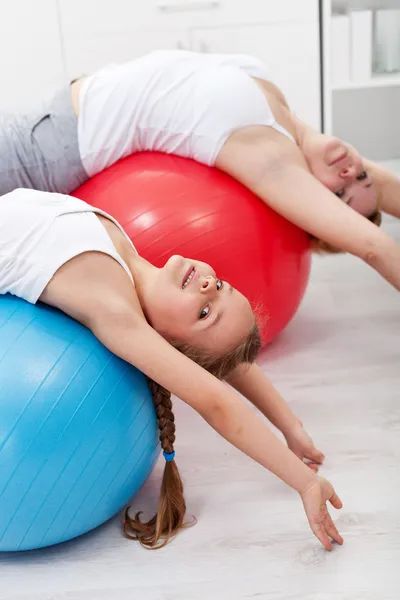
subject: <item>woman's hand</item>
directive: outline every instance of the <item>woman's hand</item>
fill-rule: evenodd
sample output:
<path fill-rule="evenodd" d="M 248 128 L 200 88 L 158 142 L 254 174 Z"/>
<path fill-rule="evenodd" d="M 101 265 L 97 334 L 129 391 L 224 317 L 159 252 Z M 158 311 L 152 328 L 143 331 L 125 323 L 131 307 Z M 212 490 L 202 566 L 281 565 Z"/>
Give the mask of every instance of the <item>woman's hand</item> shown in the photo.
<path fill-rule="evenodd" d="M 287 444 L 290 450 L 313 470 L 317 472 L 319 467 L 317 466 L 322 464 L 325 458 L 324 454 L 316 448 L 311 438 L 304 429 L 302 424 L 299 420 L 289 431 L 285 431 L 284 433 Z"/>
<path fill-rule="evenodd" d="M 328 501 L 337 509 L 342 509 L 342 503 L 329 482 L 321 477 L 318 477 L 305 491 L 300 494 L 310 526 L 314 534 L 328 551 L 332 551 L 332 545 L 330 538 L 342 546 L 343 540 L 333 522 L 326 505 Z"/>

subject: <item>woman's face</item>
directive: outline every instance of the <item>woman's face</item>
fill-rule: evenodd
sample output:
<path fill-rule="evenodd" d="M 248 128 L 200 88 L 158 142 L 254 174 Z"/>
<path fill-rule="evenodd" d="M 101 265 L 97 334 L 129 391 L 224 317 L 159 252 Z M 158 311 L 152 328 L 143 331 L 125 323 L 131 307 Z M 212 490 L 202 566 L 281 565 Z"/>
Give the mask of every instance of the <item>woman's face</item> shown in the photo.
<path fill-rule="evenodd" d="M 218 353 L 222 353 L 235 347 L 244 339 L 255 323 L 254 315 L 247 299 L 227 282 L 218 279 L 214 271 L 208 264 L 174 255 L 170 258 L 162 269 L 153 269 L 141 294 L 142 305 L 147 318 L 152 327 L 168 340 L 175 340 Z"/>
<path fill-rule="evenodd" d="M 307 144 L 305 154 L 310 170 L 319 181 L 358 213 L 368 218 L 378 210 L 376 193 L 369 175 L 364 168 L 361 156 L 353 147 L 336 138 L 323 135 L 317 135 Z"/>

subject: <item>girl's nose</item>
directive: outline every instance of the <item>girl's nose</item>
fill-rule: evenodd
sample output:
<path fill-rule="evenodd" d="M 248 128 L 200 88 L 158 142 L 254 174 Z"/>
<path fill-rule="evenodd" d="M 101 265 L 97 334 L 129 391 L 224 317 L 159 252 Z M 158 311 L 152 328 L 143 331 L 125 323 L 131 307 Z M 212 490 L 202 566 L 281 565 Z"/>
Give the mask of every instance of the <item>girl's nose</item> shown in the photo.
<path fill-rule="evenodd" d="M 207 278 L 206 276 L 202 283 L 200 288 L 202 292 L 208 292 L 214 287 L 215 287 L 216 282 L 214 278 L 212 276 L 208 276 Z"/>

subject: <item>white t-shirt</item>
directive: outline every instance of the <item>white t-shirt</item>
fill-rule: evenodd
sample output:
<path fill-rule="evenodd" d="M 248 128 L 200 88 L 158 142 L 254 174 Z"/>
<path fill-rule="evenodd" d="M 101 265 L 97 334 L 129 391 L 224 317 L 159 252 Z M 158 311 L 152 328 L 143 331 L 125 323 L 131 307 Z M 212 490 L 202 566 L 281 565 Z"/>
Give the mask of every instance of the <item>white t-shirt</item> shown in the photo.
<path fill-rule="evenodd" d="M 277 123 L 265 97 L 260 88 L 252 78 L 271 80 L 270 74 L 260 60 L 249 55 L 205 54 L 186 51 L 171 50 L 155 52 L 124 64 L 112 65 L 88 77 L 82 86 L 79 99 L 78 136 L 80 156 L 87 174 L 91 176 L 103 170 L 122 158 L 140 151 L 158 151 L 186 157 L 208 165 L 213 165 L 222 146 L 233 131 L 247 126 L 260 125 L 272 127 L 293 140 L 289 133 Z"/>
<path fill-rule="evenodd" d="M 88 251 L 99 251 L 112 257 L 122 266 L 133 283 L 132 275 L 128 267 L 116 250 L 110 237 L 95 213 L 105 216 L 117 225 L 131 243 L 119 223 L 108 214 L 76 198 L 60 194 L 24 189 L 18 189 L 0 197 L 0 294 L 10 293 L 35 304 L 48 283 L 59 268 L 73 257 Z"/>

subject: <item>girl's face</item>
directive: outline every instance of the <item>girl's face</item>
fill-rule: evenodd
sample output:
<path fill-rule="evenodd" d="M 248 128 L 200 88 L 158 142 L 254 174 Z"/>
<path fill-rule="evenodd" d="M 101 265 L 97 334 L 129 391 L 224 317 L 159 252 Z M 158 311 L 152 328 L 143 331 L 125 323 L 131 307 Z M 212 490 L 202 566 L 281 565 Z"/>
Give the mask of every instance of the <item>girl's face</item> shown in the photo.
<path fill-rule="evenodd" d="M 247 299 L 227 282 L 218 279 L 215 272 L 208 264 L 174 255 L 170 258 L 162 269 L 153 269 L 141 292 L 142 307 L 151 326 L 168 340 L 174 340 L 219 353 L 232 349 L 242 341 L 255 323 L 254 315 Z"/>
<path fill-rule="evenodd" d="M 318 134 L 308 141 L 305 150 L 305 154 L 310 170 L 319 181 L 352 208 L 363 216 L 369 218 L 378 210 L 377 203 L 377 196 L 370 177 L 364 168 L 361 156 L 353 147 L 336 138 Z"/>

